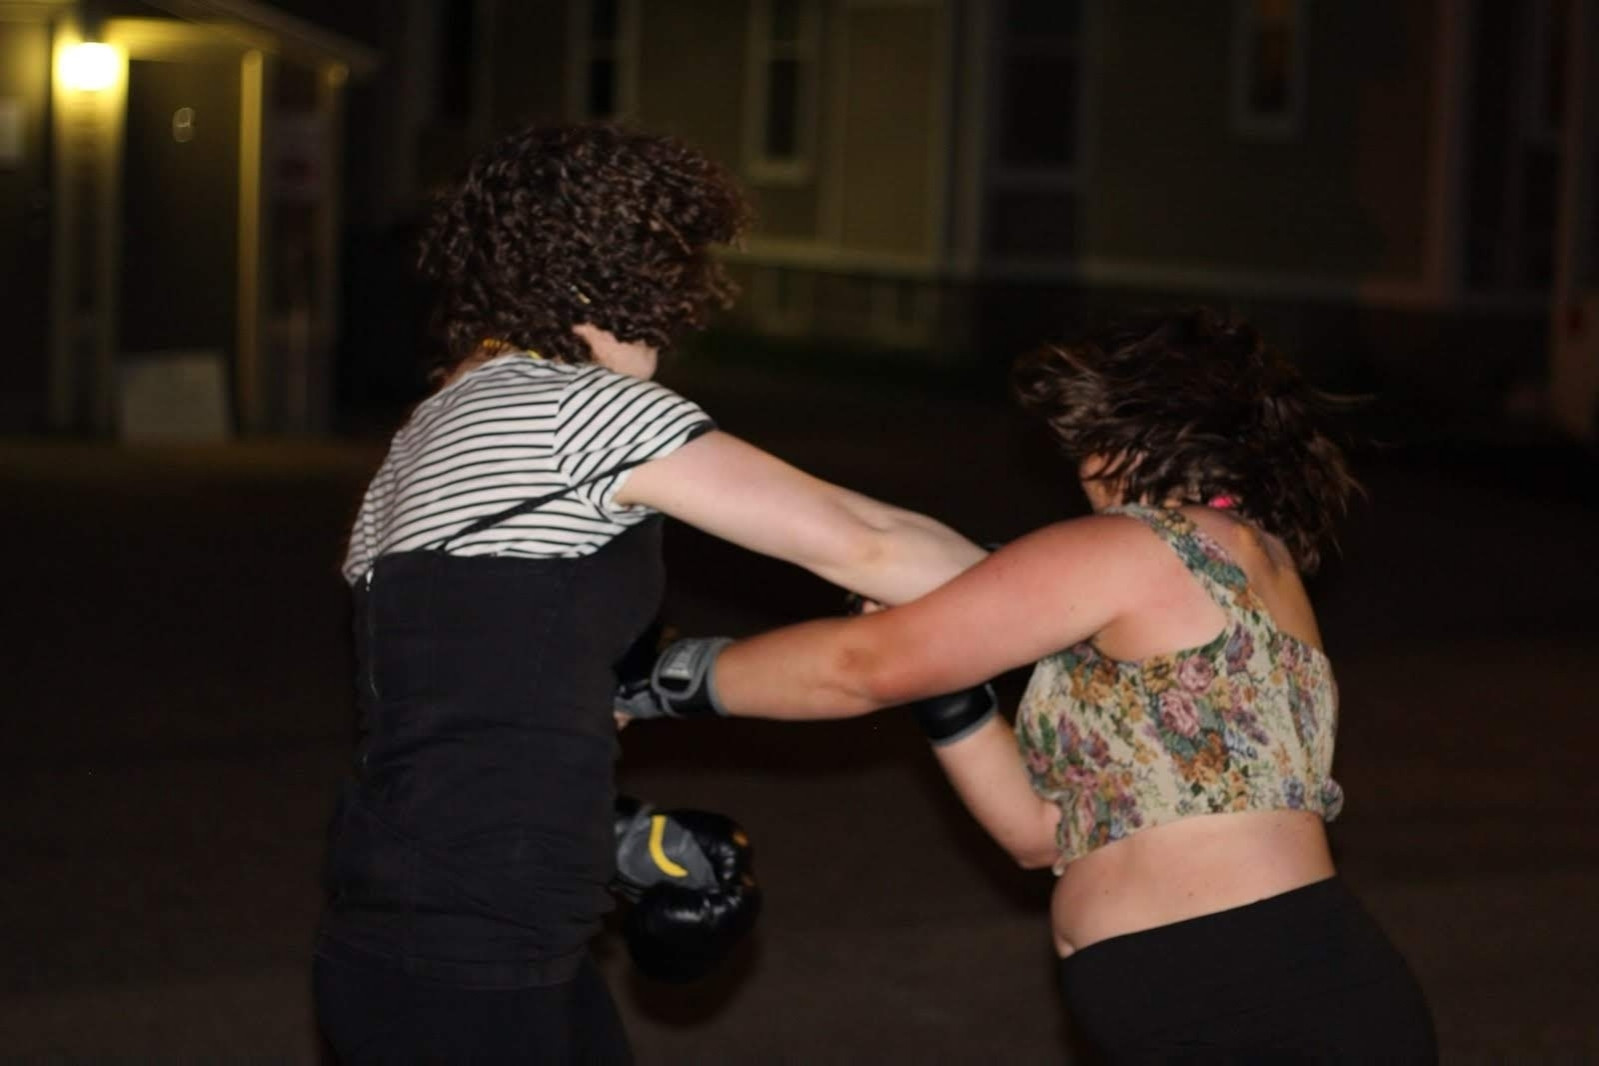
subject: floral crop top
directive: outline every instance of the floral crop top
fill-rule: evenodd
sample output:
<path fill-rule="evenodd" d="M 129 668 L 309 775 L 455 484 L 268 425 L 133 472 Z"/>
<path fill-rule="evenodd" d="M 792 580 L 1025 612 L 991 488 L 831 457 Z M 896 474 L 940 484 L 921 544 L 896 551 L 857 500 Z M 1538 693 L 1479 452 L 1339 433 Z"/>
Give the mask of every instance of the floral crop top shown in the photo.
<path fill-rule="evenodd" d="M 1071 861 L 1146 827 L 1202 814 L 1275 809 L 1310 810 L 1331 821 L 1343 806 L 1343 792 L 1330 775 L 1337 720 L 1337 689 L 1324 653 L 1279 630 L 1239 568 L 1218 543 L 1178 510 L 1131 505 L 1106 510 L 1143 521 L 1173 548 L 1230 620 L 1220 634 L 1203 646 L 1132 661 L 1111 660 L 1085 641 L 1037 663 L 1017 714 L 1017 740 L 1035 791 L 1061 806 L 1056 875 Z"/>

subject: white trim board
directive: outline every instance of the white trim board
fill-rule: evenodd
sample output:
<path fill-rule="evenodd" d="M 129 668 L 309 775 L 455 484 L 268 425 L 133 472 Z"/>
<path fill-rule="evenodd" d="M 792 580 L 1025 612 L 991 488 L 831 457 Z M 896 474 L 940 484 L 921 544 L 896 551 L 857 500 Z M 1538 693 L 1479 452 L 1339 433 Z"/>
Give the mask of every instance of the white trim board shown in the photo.
<path fill-rule="evenodd" d="M 1194 267 L 1145 261 L 1090 258 L 1074 262 L 1009 259 L 980 263 L 974 271 L 956 263 L 929 258 L 847 249 L 821 242 L 783 241 L 753 241 L 744 247 L 722 253 L 731 262 L 923 281 L 945 280 L 964 283 L 1079 284 L 1153 290 L 1223 293 L 1241 298 L 1260 297 L 1399 309 L 1498 312 L 1534 312 L 1548 305 L 1549 294 L 1539 291 L 1464 291 L 1455 296 L 1435 289 L 1423 279 L 1402 277 L 1343 278 L 1241 269 Z"/>

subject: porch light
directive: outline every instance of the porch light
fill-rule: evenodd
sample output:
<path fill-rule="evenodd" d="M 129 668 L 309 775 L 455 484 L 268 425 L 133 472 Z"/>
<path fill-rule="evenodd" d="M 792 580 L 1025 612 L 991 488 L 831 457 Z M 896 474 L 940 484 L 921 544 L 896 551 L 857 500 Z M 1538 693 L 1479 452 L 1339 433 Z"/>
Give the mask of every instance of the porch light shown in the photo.
<path fill-rule="evenodd" d="M 89 92 L 102 91 L 116 84 L 121 68 L 120 56 L 114 46 L 98 42 L 83 42 L 66 47 L 61 53 L 60 73 L 63 84 L 69 89 Z"/>

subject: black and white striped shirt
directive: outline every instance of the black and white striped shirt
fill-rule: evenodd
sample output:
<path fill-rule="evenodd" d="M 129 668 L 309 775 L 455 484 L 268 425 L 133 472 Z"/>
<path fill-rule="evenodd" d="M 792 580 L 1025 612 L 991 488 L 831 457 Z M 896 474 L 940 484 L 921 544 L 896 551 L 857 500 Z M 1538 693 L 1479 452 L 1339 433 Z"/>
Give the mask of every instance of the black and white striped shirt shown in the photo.
<path fill-rule="evenodd" d="M 618 506 L 613 499 L 628 472 L 608 473 L 620 465 L 665 456 L 713 425 L 699 407 L 657 383 L 613 372 L 596 364 L 569 365 L 513 352 L 477 366 L 422 402 L 392 440 L 389 451 L 367 491 L 351 534 L 342 574 L 354 584 L 381 554 L 438 547 L 454 555 L 507 555 L 537 558 L 570 558 L 588 555 L 651 513 L 647 508 Z M 536 510 L 466 535 L 455 536 L 472 523 L 520 503 L 555 493 L 561 494 Z"/>

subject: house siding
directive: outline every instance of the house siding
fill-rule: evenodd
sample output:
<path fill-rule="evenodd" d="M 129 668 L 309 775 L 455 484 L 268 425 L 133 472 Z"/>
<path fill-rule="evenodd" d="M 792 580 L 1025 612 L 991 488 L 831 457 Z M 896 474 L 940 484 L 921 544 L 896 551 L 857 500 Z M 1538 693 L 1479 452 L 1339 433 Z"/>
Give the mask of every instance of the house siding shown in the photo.
<path fill-rule="evenodd" d="M 1306 3 L 1306 93 L 1300 134 L 1281 141 L 1250 139 L 1232 129 L 1231 64 L 1233 6 L 1224 2 L 1200 5 L 1179 0 L 1103 4 L 1102 53 L 1096 71 L 1092 184 L 1080 210 L 1081 253 L 1085 259 L 1251 272 L 1279 272 L 1330 279 L 1420 279 L 1425 269 L 1427 210 L 1435 104 L 1435 5 Z"/>
<path fill-rule="evenodd" d="M 643 2 L 641 6 L 641 52 L 638 76 L 640 123 L 647 128 L 684 137 L 733 170 L 741 167 L 742 130 L 749 101 L 745 100 L 749 9 L 748 0 L 698 0 L 692 6 Z"/>
<path fill-rule="evenodd" d="M 48 26 L 43 23 L 0 20 L 0 96 L 19 109 L 20 154 L 15 162 L 0 168 L 0 259 L 5 265 L 0 276 L 0 310 L 7 324 L 9 358 L 6 365 L 7 387 L 0 396 L 0 432 L 38 428 L 48 416 L 49 366 L 46 356 L 49 340 L 49 314 L 48 179 L 46 122 L 48 100 L 50 39 Z"/>
<path fill-rule="evenodd" d="M 839 244 L 854 250 L 926 256 L 938 254 L 935 221 L 944 180 L 944 159 L 934 160 L 934 149 L 943 144 L 945 116 L 937 82 L 943 69 L 942 10 L 934 6 L 846 9 L 839 87 L 842 106 L 836 116 L 841 149 Z"/>
<path fill-rule="evenodd" d="M 570 105 L 566 95 L 569 76 L 567 6 L 563 3 L 508 3 L 495 6 L 491 51 L 493 125 L 499 130 L 512 130 L 531 122 L 553 122 L 565 119 Z"/>

